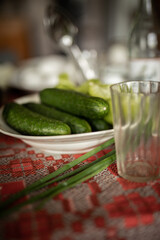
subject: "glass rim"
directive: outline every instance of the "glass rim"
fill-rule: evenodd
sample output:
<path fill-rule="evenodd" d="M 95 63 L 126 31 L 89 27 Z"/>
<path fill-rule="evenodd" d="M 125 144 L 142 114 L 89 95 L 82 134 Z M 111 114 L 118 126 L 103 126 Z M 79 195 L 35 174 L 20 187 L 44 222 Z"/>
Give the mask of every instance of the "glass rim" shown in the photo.
<path fill-rule="evenodd" d="M 113 89 L 117 86 L 123 86 L 128 84 L 132 84 L 136 83 L 140 85 L 145 83 L 148 84 L 156 84 L 160 85 L 160 82 L 151 80 L 130 80 L 126 81 L 117 83 L 111 84 L 110 88 L 112 91 L 117 89 Z"/>

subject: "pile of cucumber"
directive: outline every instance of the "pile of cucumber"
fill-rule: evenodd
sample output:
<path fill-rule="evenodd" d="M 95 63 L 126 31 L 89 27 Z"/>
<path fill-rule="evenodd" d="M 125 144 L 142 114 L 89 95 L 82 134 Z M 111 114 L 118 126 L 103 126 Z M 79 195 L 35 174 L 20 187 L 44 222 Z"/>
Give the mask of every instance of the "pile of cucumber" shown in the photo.
<path fill-rule="evenodd" d="M 3 117 L 6 123 L 12 128 L 18 132 L 25 135 L 40 136 L 47 136 L 64 135 L 82 133 L 112 129 L 112 125 L 108 124 L 104 119 L 107 115 L 109 111 L 109 105 L 107 101 L 99 97 L 95 97 L 72 90 L 67 90 L 55 88 L 49 88 L 43 90 L 39 92 L 40 99 L 40 103 L 29 102 L 21 105 L 15 102 L 12 102 L 5 105 L 3 111 Z"/>

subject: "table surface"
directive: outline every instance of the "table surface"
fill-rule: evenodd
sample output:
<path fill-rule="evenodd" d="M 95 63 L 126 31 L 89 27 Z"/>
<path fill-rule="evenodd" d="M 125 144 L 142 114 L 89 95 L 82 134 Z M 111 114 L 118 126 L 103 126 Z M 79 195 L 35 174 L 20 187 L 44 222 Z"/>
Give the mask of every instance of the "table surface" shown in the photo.
<path fill-rule="evenodd" d="M 118 176 L 115 162 L 101 173 L 79 185 L 60 194 L 47 202 L 43 209 L 36 211 L 33 204 L 25 207 L 4 219 L 0 223 L 1 232 L 0 233 L 0 239 L 7 240 L 7 239 L 40 240 L 96 240 L 110 239 L 117 240 L 143 240 L 160 239 L 160 180 L 147 183 L 136 183 L 130 182 Z M 0 190 L 1 198 L 4 199 L 10 195 L 24 188 L 35 181 L 52 172 L 62 165 L 74 160 L 82 154 L 71 155 L 63 154 L 50 155 L 33 148 L 17 139 L 0 134 Z M 109 150 L 104 150 L 89 158 L 86 162 L 90 162 L 105 154 Z"/>
<path fill-rule="evenodd" d="M 47 202 L 45 206 L 40 211 L 35 210 L 35 205 L 29 205 L 0 221 L 0 240 L 15 240 L 19 239 L 26 240 L 108 240 L 152 240 L 150 239 L 159 240 L 160 238 L 160 179 L 146 183 L 136 183 L 130 182 L 118 176 L 115 162 L 99 174 L 85 182 L 80 184 L 73 188 L 65 191 Z M 82 154 L 71 155 L 65 154 L 58 154 L 50 155 L 32 147 L 17 139 L 0 134 L 0 198 L 4 200 L 12 194 L 22 189 L 65 164 L 81 156 Z M 85 163 L 91 162 L 103 155 L 109 150 L 106 149 L 87 159 Z M 19 97 L 25 93 L 14 92 L 14 94 L 10 95 L 12 99 Z"/>

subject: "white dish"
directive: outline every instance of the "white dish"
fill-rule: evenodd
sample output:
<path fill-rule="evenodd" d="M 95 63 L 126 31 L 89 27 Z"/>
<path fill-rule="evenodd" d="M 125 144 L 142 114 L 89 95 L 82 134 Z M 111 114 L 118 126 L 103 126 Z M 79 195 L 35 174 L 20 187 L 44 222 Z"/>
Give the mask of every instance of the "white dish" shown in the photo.
<path fill-rule="evenodd" d="M 71 80 L 75 78 L 75 72 L 76 72 L 75 68 L 71 62 L 72 61 L 69 61 L 67 57 L 65 57 L 57 55 L 52 55 L 54 56 L 40 57 L 29 59 L 23 62 L 19 68 L 17 68 L 9 82 L 10 86 L 29 91 L 39 91 L 43 89 L 43 88 L 52 87 L 56 86 L 58 82 L 58 77 L 60 73 L 64 72 L 68 74 L 70 76 Z M 76 75 L 77 77 L 77 72 Z"/>
<path fill-rule="evenodd" d="M 114 133 L 113 129 L 109 130 L 86 133 L 68 135 L 60 136 L 28 136 L 18 133 L 12 129 L 8 126 L 6 124 L 3 119 L 2 115 L 3 107 L 1 107 L 0 110 L 0 132 L 6 135 L 14 137 L 20 139 L 26 143 L 45 152 L 47 152 L 53 154 L 72 154 L 83 153 L 87 152 L 91 150 L 97 146 L 112 138 Z M 15 100 L 16 102 L 21 103 L 19 104 L 25 103 L 30 101 L 39 102 L 39 98 L 38 94 L 35 94 L 31 95 L 25 96 Z"/>

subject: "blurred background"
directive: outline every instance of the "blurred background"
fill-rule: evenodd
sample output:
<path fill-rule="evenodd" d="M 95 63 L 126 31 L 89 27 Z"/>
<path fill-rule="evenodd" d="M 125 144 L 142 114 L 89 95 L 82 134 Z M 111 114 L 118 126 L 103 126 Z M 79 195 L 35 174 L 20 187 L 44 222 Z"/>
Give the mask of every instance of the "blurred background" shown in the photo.
<path fill-rule="evenodd" d="M 75 39 L 76 43 L 82 51 L 87 50 L 89 51 L 94 49 L 97 53 L 105 53 L 105 57 L 103 64 L 113 63 L 117 61 L 117 63 L 126 63 L 128 59 L 128 39 L 131 26 L 139 5 L 139 0 L 130 1 L 128 0 L 54 0 L 50 1 L 42 0 L 27 0 L 23 1 L 19 0 L 0 0 L 0 87 L 3 88 L 7 85 L 7 80 L 11 75 L 13 70 L 20 64 L 28 59 L 38 58 L 57 55 L 63 56 L 67 54 L 49 37 L 43 24 L 46 8 L 50 2 L 59 6 L 67 12 L 71 20 L 78 28 L 78 32 Z M 158 2 L 154 0 L 155 3 Z"/>
<path fill-rule="evenodd" d="M 49 38 L 44 29 L 43 24 L 43 19 L 46 7 L 50 1 L 42 0 L 28 0 L 24 1 L 18 0 L 0 0 L 0 63 L 9 60 L 14 62 L 31 57 L 42 56 L 59 52 L 57 48 Z M 107 49 L 111 44 L 121 42 L 127 41 L 129 26 L 138 4 L 138 0 L 131 1 L 125 0 L 52 0 L 69 12 L 70 15 L 74 23 L 78 26 L 79 30 L 77 37 L 77 42 L 81 49 Z"/>

